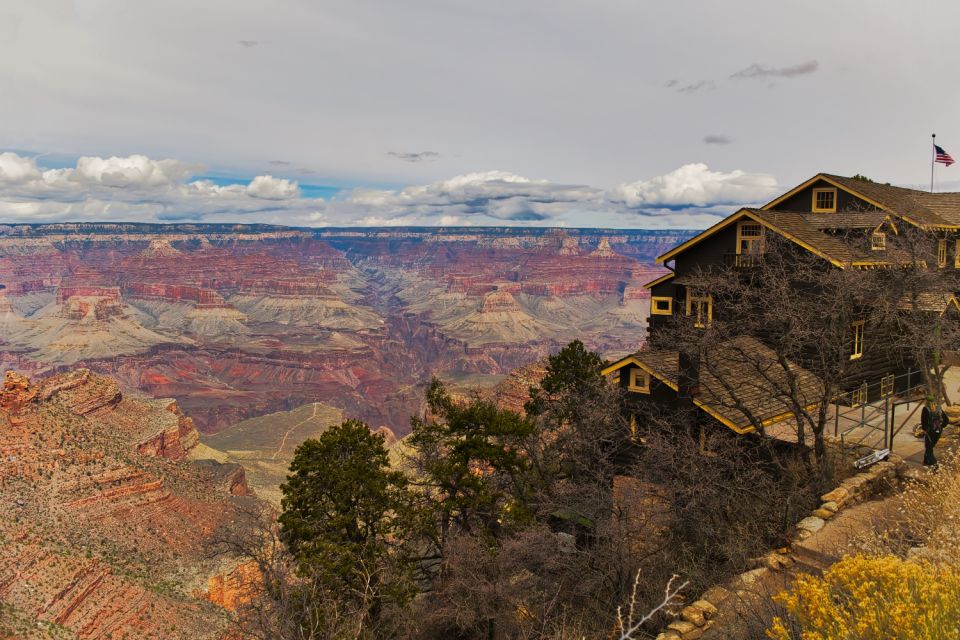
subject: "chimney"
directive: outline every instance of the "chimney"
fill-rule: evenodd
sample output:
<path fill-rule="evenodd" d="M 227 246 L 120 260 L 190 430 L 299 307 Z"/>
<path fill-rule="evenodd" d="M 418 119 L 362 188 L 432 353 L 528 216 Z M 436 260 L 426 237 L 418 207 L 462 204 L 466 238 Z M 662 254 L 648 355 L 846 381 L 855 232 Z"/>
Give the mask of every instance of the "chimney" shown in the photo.
<path fill-rule="evenodd" d="M 700 353 L 697 345 L 691 345 L 692 348 L 680 349 L 677 377 L 677 413 L 682 421 L 692 430 L 696 427 L 696 413 L 692 399 L 700 392 Z"/>

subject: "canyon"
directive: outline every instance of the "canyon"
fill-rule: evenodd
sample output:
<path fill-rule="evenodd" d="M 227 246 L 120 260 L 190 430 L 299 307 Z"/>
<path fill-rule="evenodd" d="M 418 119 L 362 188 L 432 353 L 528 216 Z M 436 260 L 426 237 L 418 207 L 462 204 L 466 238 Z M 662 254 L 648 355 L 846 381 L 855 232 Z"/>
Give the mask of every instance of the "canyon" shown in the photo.
<path fill-rule="evenodd" d="M 76 223 L 0 226 L 0 367 L 33 376 L 46 376 L 80 366 L 115 378 L 122 386 L 151 396 L 174 398 L 203 434 L 216 434 L 244 420 L 317 403 L 401 435 L 408 430 L 409 416 L 422 411 L 422 392 L 432 374 L 457 384 L 494 386 L 513 369 L 532 363 L 577 337 L 601 353 L 615 355 L 636 349 L 644 340 L 648 302 L 643 284 L 663 273 L 652 258 L 693 234 L 687 231 L 495 228 L 411 228 L 297 229 L 266 225 Z"/>

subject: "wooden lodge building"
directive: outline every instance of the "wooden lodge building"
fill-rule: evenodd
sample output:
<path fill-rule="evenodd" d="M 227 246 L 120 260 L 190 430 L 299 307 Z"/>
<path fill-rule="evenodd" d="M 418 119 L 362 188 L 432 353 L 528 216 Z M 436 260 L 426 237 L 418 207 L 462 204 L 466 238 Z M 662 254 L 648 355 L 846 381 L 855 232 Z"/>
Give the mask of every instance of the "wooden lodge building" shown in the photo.
<path fill-rule="evenodd" d="M 743 208 L 656 259 L 671 271 L 646 285 L 651 293 L 651 309 L 648 324 L 651 338 L 671 325 L 676 314 L 689 317 L 695 327 L 707 327 L 722 309 L 715 309 L 711 293 L 695 289 L 697 273 L 721 266 L 727 269 L 762 269 L 766 241 L 772 234 L 786 241 L 784 245 L 813 254 L 823 260 L 825 268 L 854 269 L 885 268 L 903 264 L 903 255 L 887 243 L 888 237 L 909 226 L 929 238 L 929 268 L 960 270 L 960 193 L 932 193 L 886 185 L 858 177 L 852 178 L 820 173 L 760 208 Z M 698 408 L 702 422 L 721 424 L 740 434 L 755 431 L 758 423 L 765 429 L 794 416 L 776 397 L 776 381 L 757 374 L 757 366 L 743 367 L 748 357 L 755 364 L 776 355 L 755 337 L 744 336 L 720 345 L 712 356 L 715 365 L 708 371 L 702 364 L 686 360 L 682 351 L 641 351 L 608 365 L 602 373 L 617 380 L 631 403 L 652 403 L 667 410 L 685 404 Z M 844 383 L 849 404 L 865 403 L 868 393 L 891 393 L 891 386 L 913 365 L 879 345 L 873 345 L 862 321 L 850 325 L 850 359 L 858 361 L 850 380 Z M 816 377 L 794 362 L 789 364 L 797 370 L 803 393 L 815 399 L 822 387 Z M 950 291 L 930 302 L 930 312 L 960 311 L 960 304 Z M 739 402 L 729 402 L 729 384 L 737 384 Z"/>

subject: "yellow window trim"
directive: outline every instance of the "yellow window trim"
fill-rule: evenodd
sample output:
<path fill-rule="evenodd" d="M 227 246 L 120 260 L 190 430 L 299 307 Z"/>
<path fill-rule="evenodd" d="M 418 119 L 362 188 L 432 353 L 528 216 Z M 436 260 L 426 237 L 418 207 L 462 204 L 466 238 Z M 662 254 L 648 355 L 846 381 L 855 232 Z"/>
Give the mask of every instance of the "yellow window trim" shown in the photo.
<path fill-rule="evenodd" d="M 955 253 L 954 268 L 960 268 L 960 239 L 955 241 Z"/>
<path fill-rule="evenodd" d="M 652 315 L 672 315 L 673 311 L 673 298 L 664 296 L 653 296 L 651 299 L 651 303 L 650 310 Z M 664 310 L 658 309 L 657 304 L 659 302 L 666 302 L 668 307 Z"/>
<path fill-rule="evenodd" d="M 627 390 L 644 394 L 650 394 L 651 378 L 650 373 L 638 367 L 630 369 L 630 373 Z"/>
<path fill-rule="evenodd" d="M 879 250 L 886 250 L 886 233 L 877 231 L 874 231 L 871 237 L 871 249 L 876 251 Z"/>
<path fill-rule="evenodd" d="M 706 328 L 712 324 L 712 309 L 713 311 L 712 295 L 692 295 L 690 288 L 686 289 L 686 316 L 691 317 L 694 303 L 706 305 L 706 323 L 696 322 L 694 326 L 698 328 Z"/>
<path fill-rule="evenodd" d="M 937 247 L 937 260 L 938 268 L 945 268 L 947 261 L 947 239 L 939 239 Z"/>
<path fill-rule="evenodd" d="M 737 224 L 736 232 L 737 236 L 736 241 L 736 255 L 742 255 L 742 241 L 746 239 L 752 242 L 757 242 L 761 250 L 756 253 L 763 253 L 764 244 L 764 225 L 754 221 L 740 220 Z M 747 225 L 759 227 L 760 231 L 759 235 L 752 235 L 748 236 L 743 234 L 743 228 Z"/>
<path fill-rule="evenodd" d="M 850 356 L 850 360 L 860 359 L 863 355 L 864 331 L 865 321 L 857 321 L 852 323 L 853 333 L 853 352 Z"/>
<path fill-rule="evenodd" d="M 881 378 L 880 387 L 880 393 L 881 397 L 887 397 L 892 395 L 894 387 L 895 381 L 895 374 L 889 374 Z"/>
<path fill-rule="evenodd" d="M 812 202 L 811 211 L 817 213 L 835 213 L 837 210 L 837 204 L 838 188 L 814 188 L 812 191 Z M 818 195 L 822 193 L 828 193 L 832 194 L 832 199 L 833 205 L 830 207 L 824 207 L 822 208 L 817 206 Z"/>

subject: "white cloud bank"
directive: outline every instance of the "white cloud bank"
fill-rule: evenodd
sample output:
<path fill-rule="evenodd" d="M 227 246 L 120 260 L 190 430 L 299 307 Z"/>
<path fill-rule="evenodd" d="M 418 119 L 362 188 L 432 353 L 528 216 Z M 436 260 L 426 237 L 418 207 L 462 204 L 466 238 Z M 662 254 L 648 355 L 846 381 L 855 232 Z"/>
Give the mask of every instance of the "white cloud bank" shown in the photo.
<path fill-rule="evenodd" d="M 647 180 L 621 185 L 613 191 L 613 197 L 632 208 L 653 207 L 679 207 L 683 208 L 756 203 L 768 199 L 777 192 L 777 183 L 774 177 L 768 174 L 748 173 L 738 170 L 727 173 L 710 170 L 705 163 L 686 164 L 670 173 Z"/>
<path fill-rule="evenodd" d="M 0 154 L 0 222 L 102 221 L 107 220 L 141 221 L 262 222 L 300 226 L 360 226 L 506 224 L 647 227 L 704 227 L 729 212 L 734 205 L 761 203 L 777 192 L 777 181 L 768 174 L 711 171 L 705 164 L 689 164 L 664 175 L 619 186 L 611 190 L 531 179 L 504 171 L 473 172 L 425 185 L 411 186 L 399 190 L 357 189 L 333 199 L 305 198 L 297 181 L 265 175 L 255 176 L 248 184 L 218 185 L 208 180 L 191 180 L 203 168 L 174 160 L 155 160 L 139 154 L 126 157 L 81 157 L 73 168 L 47 169 L 38 166 L 35 159 L 8 152 Z"/>

